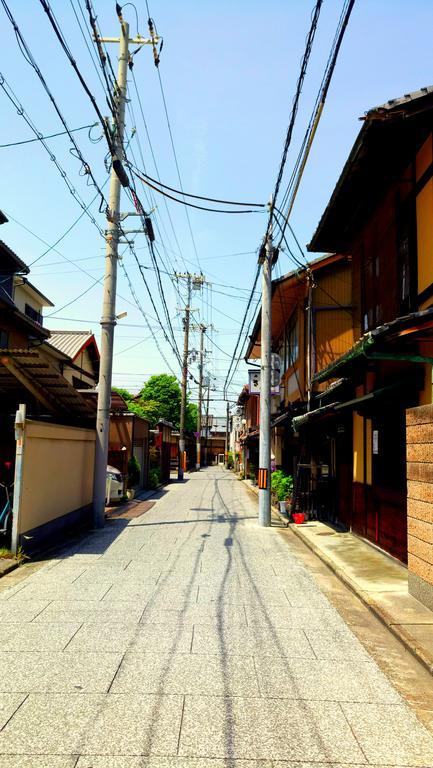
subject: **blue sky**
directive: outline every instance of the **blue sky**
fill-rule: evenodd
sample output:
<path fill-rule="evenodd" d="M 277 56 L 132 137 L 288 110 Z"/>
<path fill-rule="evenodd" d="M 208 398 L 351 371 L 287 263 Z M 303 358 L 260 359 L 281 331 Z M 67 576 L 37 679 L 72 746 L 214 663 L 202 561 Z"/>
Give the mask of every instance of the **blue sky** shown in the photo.
<path fill-rule="evenodd" d="M 162 0 L 148 4 L 164 42 L 160 67 L 184 189 L 192 193 L 237 200 L 267 201 L 274 186 L 313 2 L 293 0 L 223 2 Z M 302 244 L 309 242 L 360 127 L 358 118 L 370 107 L 433 82 L 433 5 L 425 0 L 357 0 L 337 65 L 325 109 L 293 213 L 292 224 Z M 102 287 L 104 241 L 85 215 L 56 249 L 39 258 L 46 248 L 57 240 L 81 212 L 43 147 L 37 143 L 0 150 L 2 162 L 0 206 L 10 218 L 0 235 L 28 264 L 38 259 L 30 279 L 56 304 L 47 327 L 92 329 L 98 337 Z M 158 196 L 155 223 L 159 251 L 167 271 L 201 268 L 211 286 L 195 296 L 196 321 L 214 322 L 213 338 L 224 353 L 207 343 L 209 368 L 221 388 L 256 267 L 256 251 L 265 229 L 266 215 L 225 216 L 190 210 L 189 214 L 198 256 L 197 260 L 183 206 L 168 202 L 172 225 L 163 199 Z M 71 129 L 91 123 L 97 119 L 37 0 L 9 0 L 9 5 Z M 135 302 L 123 272 L 119 269 L 117 311 L 129 313 L 117 326 L 113 383 L 136 390 L 150 374 L 166 371 L 166 366 Z M 0 70 L 41 132 L 49 134 L 63 129 L 36 76 L 20 52 L 12 28 L 2 10 Z M 135 58 L 134 72 L 160 178 L 168 185 L 178 187 L 177 174 L 151 49 L 145 47 Z M 343 2 L 324 1 L 287 167 L 288 176 L 314 102 Z M 52 7 L 80 67 L 105 115 L 104 95 L 71 6 L 79 13 L 78 0 L 52 0 Z M 131 114 L 127 115 L 127 130 L 138 129 L 129 147 L 141 167 L 140 147 L 148 174 L 155 176 L 155 168 L 135 92 L 131 82 Z M 95 194 L 80 174 L 80 165 L 70 152 L 70 143 L 65 136 L 49 140 L 50 147 L 86 204 Z M 29 129 L 0 90 L 0 145 L 33 137 Z M 106 180 L 104 140 L 94 145 L 85 131 L 74 134 L 101 185 Z M 151 327 L 156 329 L 154 314 L 133 257 L 125 252 L 124 265 Z M 100 26 L 105 35 L 119 34 L 113 2 L 93 0 Z M 180 303 L 169 276 L 163 275 L 165 294 L 180 348 L 181 344 Z M 140 262 L 148 268 L 151 264 L 144 236 L 138 235 L 135 242 Z M 175 359 L 159 330 L 155 337 L 176 374 Z M 230 392 L 234 396 L 244 382 L 246 366 L 241 363 Z M 138 2 L 139 32 L 147 34 L 145 3 Z M 147 269 L 151 289 L 163 319 L 153 272 Z M 293 267 L 286 254 L 281 254 L 278 269 L 281 274 Z M 136 26 L 134 9 L 129 4 L 124 11 L 134 33 Z M 105 226 L 96 202 L 90 210 L 99 224 Z M 122 210 L 131 210 L 128 199 L 123 197 Z M 156 202 L 141 192 L 144 205 Z M 116 62 L 117 46 L 110 46 L 111 57 Z M 215 403 L 214 411 L 222 413 L 225 405 Z M 198 347 L 194 333 L 190 348 Z"/>

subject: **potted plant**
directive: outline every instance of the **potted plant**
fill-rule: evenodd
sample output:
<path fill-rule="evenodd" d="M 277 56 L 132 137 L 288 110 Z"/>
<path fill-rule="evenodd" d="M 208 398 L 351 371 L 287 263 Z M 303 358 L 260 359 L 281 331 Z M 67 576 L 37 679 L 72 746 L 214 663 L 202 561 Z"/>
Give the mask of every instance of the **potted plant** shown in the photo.
<path fill-rule="evenodd" d="M 135 456 L 131 456 L 128 462 L 127 492 L 127 496 L 130 500 L 134 498 L 135 492 L 135 488 L 138 484 L 140 480 L 140 464 Z"/>
<path fill-rule="evenodd" d="M 257 470 L 255 466 L 251 464 L 250 463 L 249 471 L 249 475 L 252 485 L 256 485 L 257 481 L 256 480 L 257 474 Z"/>
<path fill-rule="evenodd" d="M 278 502 L 280 510 L 280 514 L 286 517 L 288 516 L 287 503 L 291 504 L 291 500 L 293 489 L 293 477 L 285 474 L 282 470 L 277 470 L 272 473 L 271 480 L 271 489 L 274 499 Z"/>

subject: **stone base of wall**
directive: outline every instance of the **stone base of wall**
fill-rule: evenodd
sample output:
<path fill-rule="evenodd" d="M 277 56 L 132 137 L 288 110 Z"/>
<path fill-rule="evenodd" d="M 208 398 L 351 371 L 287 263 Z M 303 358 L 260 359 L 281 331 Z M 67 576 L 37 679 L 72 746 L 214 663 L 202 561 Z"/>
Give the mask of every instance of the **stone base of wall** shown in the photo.
<path fill-rule="evenodd" d="M 407 468 L 408 514 L 408 578 L 409 592 L 422 603 L 433 611 L 433 405 L 426 405 L 407 410 L 406 415 Z"/>
<path fill-rule="evenodd" d="M 70 534 L 72 534 L 84 528 L 89 528 L 93 525 L 92 509 L 92 505 L 86 505 L 86 506 L 63 515 L 26 532 L 19 537 L 19 544 L 27 555 L 32 555 L 40 553 L 52 546 L 56 545 L 60 547 L 65 543 L 65 538 Z"/>
<path fill-rule="evenodd" d="M 433 611 L 433 586 L 415 574 L 408 572 L 408 583 L 409 593 L 429 609 Z"/>

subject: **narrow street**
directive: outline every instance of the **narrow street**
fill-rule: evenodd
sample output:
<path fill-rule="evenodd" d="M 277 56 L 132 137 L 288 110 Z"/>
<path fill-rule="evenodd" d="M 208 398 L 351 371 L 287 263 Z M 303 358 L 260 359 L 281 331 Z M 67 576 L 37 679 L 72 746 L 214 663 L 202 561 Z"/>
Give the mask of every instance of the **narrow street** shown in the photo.
<path fill-rule="evenodd" d="M 137 768 L 141 766 L 208 766 L 233 765 L 233 761 L 285 761 L 296 768 L 363 765 L 432 766 L 433 739 L 317 584 L 317 578 L 332 580 L 312 554 L 298 555 L 305 547 L 289 532 L 257 527 L 257 502 L 232 473 L 212 467 L 167 487 L 150 510 L 139 518 L 111 520 L 103 530 L 91 533 L 26 578 L 3 579 L 0 596 L 0 720 L 0 768 Z M 383 657 L 402 663 L 402 685 L 420 684 L 428 692 L 429 676 L 379 627 Z M 355 598 L 341 584 L 334 592 L 349 613 Z M 359 625 L 369 626 L 369 611 L 354 608 Z M 369 629 L 370 643 L 376 633 Z"/>

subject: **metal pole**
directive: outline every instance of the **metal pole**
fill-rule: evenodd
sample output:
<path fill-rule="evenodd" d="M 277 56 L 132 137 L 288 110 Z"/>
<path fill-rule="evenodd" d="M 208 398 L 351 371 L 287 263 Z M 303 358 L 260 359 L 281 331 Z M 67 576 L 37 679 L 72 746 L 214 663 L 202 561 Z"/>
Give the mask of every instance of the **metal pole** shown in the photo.
<path fill-rule="evenodd" d="M 312 304 L 313 299 L 312 296 L 312 276 L 309 271 L 307 274 L 308 283 L 307 326 L 307 352 L 306 356 L 307 380 L 307 411 L 311 411 L 312 387 L 312 313 L 313 309 Z"/>
<path fill-rule="evenodd" d="M 101 324 L 100 368 L 99 376 L 96 433 L 93 505 L 94 527 L 99 528 L 104 526 L 105 518 L 106 474 L 108 448 L 114 337 L 117 272 L 119 230 L 118 225 L 121 188 L 120 181 L 112 165 L 110 181 L 108 223 L 106 234 L 105 270 Z M 128 63 L 129 55 L 129 25 L 121 20 L 117 85 L 114 94 L 116 106 L 116 117 L 113 139 L 117 159 L 123 161 L 123 144 Z"/>
<path fill-rule="evenodd" d="M 207 392 L 206 412 L 205 429 L 205 458 L 204 462 L 206 467 L 208 464 L 208 442 L 209 420 L 209 411 L 210 389 L 210 375 L 209 380 Z"/>
<path fill-rule="evenodd" d="M 25 438 L 26 408 L 26 404 L 20 404 L 15 417 L 15 434 L 16 446 L 13 501 L 12 521 L 11 552 L 16 555 L 20 544 L 20 520 L 21 504 L 23 485 L 23 466 Z"/>
<path fill-rule="evenodd" d="M 204 333 L 206 328 L 202 323 L 200 326 L 200 335 L 199 380 L 198 406 L 197 417 L 197 430 L 198 436 L 196 440 L 196 470 L 200 470 L 201 462 L 201 442 L 202 420 L 202 395 L 203 373 L 204 343 Z"/>
<path fill-rule="evenodd" d="M 225 447 L 225 463 L 226 469 L 228 466 L 228 457 L 229 435 L 229 403 L 227 400 L 226 409 L 226 426 Z"/>
<path fill-rule="evenodd" d="M 272 230 L 270 226 L 267 236 L 263 264 L 261 322 L 261 368 L 260 391 L 260 423 L 259 456 L 259 525 L 266 527 L 271 526 L 271 503 L 270 480 L 271 459 L 270 438 L 271 406 L 271 315 L 272 285 L 271 280 L 273 253 L 272 236 Z"/>
<path fill-rule="evenodd" d="M 191 278 L 188 274 L 187 281 L 187 303 L 185 307 L 184 330 L 184 344 L 182 368 L 181 401 L 179 440 L 178 473 L 178 480 L 183 480 L 185 463 L 185 423 L 186 401 L 188 366 L 189 330 L 190 322 L 191 282 Z"/>

